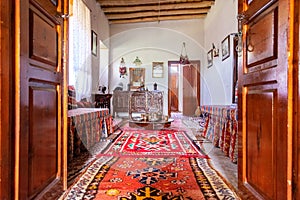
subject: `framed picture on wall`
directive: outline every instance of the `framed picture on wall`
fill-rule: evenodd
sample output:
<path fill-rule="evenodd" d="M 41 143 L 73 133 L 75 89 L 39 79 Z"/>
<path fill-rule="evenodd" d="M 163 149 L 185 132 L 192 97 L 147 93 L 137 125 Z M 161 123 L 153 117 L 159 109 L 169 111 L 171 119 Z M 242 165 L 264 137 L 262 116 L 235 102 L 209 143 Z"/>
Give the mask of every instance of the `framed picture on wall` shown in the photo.
<path fill-rule="evenodd" d="M 230 56 L 230 35 L 226 36 L 224 40 L 223 40 L 221 44 L 222 56 L 222 61 L 226 59 Z"/>
<path fill-rule="evenodd" d="M 212 49 L 208 51 L 207 56 L 207 60 L 208 68 L 212 66 L 213 64 L 213 49 Z"/>
<path fill-rule="evenodd" d="M 96 56 L 97 56 L 97 34 L 92 30 L 91 38 L 91 42 L 92 54 Z"/>
<path fill-rule="evenodd" d="M 155 78 L 163 78 L 164 72 L 163 62 L 153 62 L 152 65 L 152 77 Z"/>

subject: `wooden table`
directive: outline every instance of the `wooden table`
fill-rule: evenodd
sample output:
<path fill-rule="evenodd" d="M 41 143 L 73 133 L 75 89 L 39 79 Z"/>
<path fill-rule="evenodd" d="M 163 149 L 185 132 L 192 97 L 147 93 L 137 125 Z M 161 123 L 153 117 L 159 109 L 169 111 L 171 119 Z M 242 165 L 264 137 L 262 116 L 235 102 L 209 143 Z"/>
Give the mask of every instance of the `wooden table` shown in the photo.
<path fill-rule="evenodd" d="M 135 128 L 142 128 L 146 129 L 155 130 L 159 129 L 166 128 L 170 127 L 172 122 L 175 120 L 173 119 L 168 119 L 168 121 L 163 120 L 159 121 L 139 121 L 129 120 L 129 126 Z"/>

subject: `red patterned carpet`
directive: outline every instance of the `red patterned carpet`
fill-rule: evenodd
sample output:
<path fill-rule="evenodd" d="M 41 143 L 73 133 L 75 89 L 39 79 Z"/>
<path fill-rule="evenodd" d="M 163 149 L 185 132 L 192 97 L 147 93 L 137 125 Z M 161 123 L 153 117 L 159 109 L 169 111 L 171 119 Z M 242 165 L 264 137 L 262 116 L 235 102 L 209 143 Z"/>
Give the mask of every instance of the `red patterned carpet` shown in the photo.
<path fill-rule="evenodd" d="M 166 156 L 180 156 L 208 158 L 202 150 L 194 144 L 192 140 L 188 137 L 185 131 L 179 130 L 180 131 L 172 130 L 145 130 L 129 129 L 125 129 L 122 133 L 112 144 L 101 156 L 106 155 L 123 156 L 127 155 L 134 156 L 145 156 L 149 157 Z"/>
<path fill-rule="evenodd" d="M 70 189 L 64 199 L 81 199 L 118 200 L 181 200 L 185 199 L 190 200 L 213 199 L 239 199 L 236 195 L 221 178 L 215 170 L 210 167 L 209 160 L 203 151 L 191 141 L 184 131 L 166 130 L 133 130 L 125 129 L 121 135 L 101 154 L 97 158 Z"/>

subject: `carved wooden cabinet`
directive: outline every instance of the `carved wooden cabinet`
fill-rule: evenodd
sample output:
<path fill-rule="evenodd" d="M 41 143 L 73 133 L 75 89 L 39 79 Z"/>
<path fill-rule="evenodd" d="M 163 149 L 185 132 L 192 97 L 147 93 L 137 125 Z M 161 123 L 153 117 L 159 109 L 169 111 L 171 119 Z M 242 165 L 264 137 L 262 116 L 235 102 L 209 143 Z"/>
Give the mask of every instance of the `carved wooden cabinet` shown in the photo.
<path fill-rule="evenodd" d="M 150 100 L 149 97 L 148 92 L 140 91 L 135 91 L 137 92 L 132 92 L 130 93 L 129 104 L 129 116 L 132 117 L 132 114 L 135 113 L 147 113 L 149 109 L 147 105 Z"/>
<path fill-rule="evenodd" d="M 145 114 L 156 113 L 162 116 L 163 112 L 163 92 L 157 91 L 139 91 L 135 92 L 131 92 L 130 94 L 129 103 L 129 115 L 132 120 L 134 114 Z"/>
<path fill-rule="evenodd" d="M 163 92 L 159 91 L 150 91 L 152 92 L 148 92 L 149 99 L 148 101 L 148 105 L 147 105 L 150 112 L 151 109 L 156 110 L 159 112 L 161 112 L 163 115 Z"/>
<path fill-rule="evenodd" d="M 128 91 L 114 91 L 113 94 L 113 100 L 112 98 L 113 106 L 113 112 L 114 116 L 118 116 L 118 113 L 123 112 L 124 112 L 128 113 L 129 103 L 129 96 L 130 92 Z"/>
<path fill-rule="evenodd" d="M 125 112 L 129 114 L 131 117 L 131 114 L 136 113 L 148 113 L 152 110 L 155 110 L 157 112 L 161 112 L 162 115 L 163 113 L 163 92 L 159 91 L 114 91 L 113 96 L 113 112 L 115 116 L 118 116 L 119 111 L 120 112 Z"/>

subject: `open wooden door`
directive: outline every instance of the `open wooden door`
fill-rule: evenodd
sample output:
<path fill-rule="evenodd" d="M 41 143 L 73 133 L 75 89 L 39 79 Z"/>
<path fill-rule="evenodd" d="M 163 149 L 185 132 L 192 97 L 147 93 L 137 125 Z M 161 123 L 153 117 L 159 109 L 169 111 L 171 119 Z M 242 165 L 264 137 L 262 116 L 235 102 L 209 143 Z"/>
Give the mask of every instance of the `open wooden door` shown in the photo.
<path fill-rule="evenodd" d="M 178 97 L 179 99 L 179 67 L 180 65 L 178 61 L 168 61 L 168 80 L 169 78 L 168 85 L 168 114 L 170 117 L 171 113 L 172 112 L 178 112 L 179 110 Z"/>
<path fill-rule="evenodd" d="M 66 48 L 64 41 L 66 41 L 65 30 L 66 20 L 62 17 L 65 10 L 64 6 L 68 5 L 68 0 L 20 0 L 19 4 L 16 4 L 16 32 L 20 31 L 20 39 L 17 34 L 16 46 L 20 45 L 19 53 L 17 48 L 15 53 L 20 54 L 20 63 L 17 55 L 16 62 L 16 90 L 15 94 L 16 104 L 15 165 L 15 182 L 14 187 L 15 195 L 15 199 L 31 199 L 43 197 L 50 199 L 53 194 L 64 190 L 66 186 L 66 145 L 66 141 L 63 135 L 66 122 L 66 100 L 63 96 L 65 88 L 66 74 L 65 58 L 63 52 Z M 20 20 L 18 24 L 18 16 Z"/>
<path fill-rule="evenodd" d="M 13 12 L 13 5 L 11 0 L 1 0 L 0 3 L 0 70 L 0 135 L 0 199 L 13 199 L 12 189 L 13 181 L 12 175 L 14 167 L 13 169 L 12 155 L 13 157 L 12 144 L 13 132 L 14 128 L 12 124 L 13 114 L 13 93 L 12 89 L 13 85 L 13 71 L 12 73 L 13 65 L 13 36 L 12 32 L 13 26 L 13 18 L 11 17 Z"/>
<path fill-rule="evenodd" d="M 292 77 L 291 72 L 292 68 L 289 64 L 290 60 L 289 53 L 290 49 L 291 24 L 289 24 L 290 10 L 293 5 L 293 1 L 287 0 L 239 0 L 239 14 L 242 24 L 239 29 L 243 28 L 243 46 L 242 57 L 239 58 L 239 98 L 238 102 L 239 110 L 239 139 L 238 182 L 239 191 L 244 193 L 244 198 L 273 199 L 291 199 L 292 193 L 292 180 L 291 176 L 292 172 L 292 149 L 290 145 L 293 128 L 292 127 L 293 120 L 291 116 L 292 106 L 291 90 L 293 86 L 290 81 Z"/>
<path fill-rule="evenodd" d="M 191 64 L 185 65 L 183 67 L 183 86 L 182 90 L 183 98 L 183 115 L 188 116 L 193 116 L 197 107 L 200 103 L 200 61 L 192 61 Z"/>

